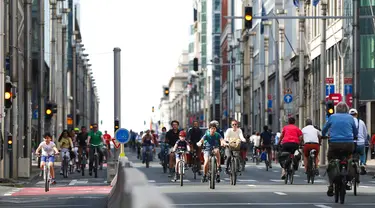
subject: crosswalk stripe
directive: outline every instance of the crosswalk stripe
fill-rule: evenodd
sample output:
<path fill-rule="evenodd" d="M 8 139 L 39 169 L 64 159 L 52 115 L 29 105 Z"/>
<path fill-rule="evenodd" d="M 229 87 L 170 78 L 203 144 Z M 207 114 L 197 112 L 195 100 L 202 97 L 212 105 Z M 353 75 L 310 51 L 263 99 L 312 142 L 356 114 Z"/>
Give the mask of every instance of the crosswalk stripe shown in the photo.
<path fill-rule="evenodd" d="M 69 186 L 74 186 L 77 182 L 77 180 L 72 180 L 69 184 Z"/>

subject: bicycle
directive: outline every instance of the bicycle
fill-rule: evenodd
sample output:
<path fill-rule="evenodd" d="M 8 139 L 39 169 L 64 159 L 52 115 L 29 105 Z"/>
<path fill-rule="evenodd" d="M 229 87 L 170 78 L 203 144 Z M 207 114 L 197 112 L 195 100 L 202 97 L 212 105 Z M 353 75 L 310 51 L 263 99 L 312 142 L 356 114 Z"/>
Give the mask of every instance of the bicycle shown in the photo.
<path fill-rule="evenodd" d="M 67 178 L 70 172 L 69 170 L 68 172 L 69 162 L 68 157 L 67 155 L 68 151 L 64 151 L 63 154 L 62 169 L 63 173 L 63 177 L 66 178 Z"/>
<path fill-rule="evenodd" d="M 50 185 L 52 181 L 51 178 L 52 180 L 50 173 L 49 160 L 49 156 L 46 156 L 46 160 L 43 170 L 43 178 L 45 182 L 45 192 L 48 192 L 50 188 Z M 42 156 L 38 155 L 38 159 L 39 158 Z M 57 154 L 59 153 L 55 154 L 55 155 L 59 155 Z"/>
<path fill-rule="evenodd" d="M 145 157 L 146 158 L 141 158 L 145 161 L 146 165 L 146 168 L 149 168 L 149 163 L 151 159 L 151 157 L 152 157 L 150 148 L 146 148 Z M 143 148 L 148 147 L 150 146 L 143 146 Z"/>
<path fill-rule="evenodd" d="M 194 149 L 192 153 L 192 162 L 193 160 L 192 169 L 194 179 L 196 179 L 196 174 L 199 173 L 201 164 L 200 158 L 198 157 L 196 149 Z"/>
<path fill-rule="evenodd" d="M 317 169 L 316 171 L 315 157 L 316 159 L 316 151 L 317 150 L 313 149 L 311 150 L 310 150 L 308 159 L 307 170 L 307 183 L 315 184 L 314 183 L 314 181 Z"/>
<path fill-rule="evenodd" d="M 339 174 L 334 178 L 333 183 L 334 193 L 335 199 L 335 203 L 338 203 L 339 199 L 341 204 L 344 204 L 345 199 L 348 173 L 348 162 L 347 157 L 342 155 L 343 150 L 340 150 L 339 155 L 340 155 L 339 159 L 334 159 L 334 160 L 336 164 L 338 163 L 339 170 Z"/>
<path fill-rule="evenodd" d="M 353 188 L 353 192 L 356 197 L 357 195 L 357 189 L 359 185 L 360 179 L 359 181 L 360 177 L 360 171 L 358 170 L 359 166 L 359 158 L 360 156 L 358 152 L 354 152 L 353 157 L 352 155 L 353 161 L 352 159 L 353 163 L 354 164 L 352 164 L 355 171 L 354 176 L 351 181 Z"/>
<path fill-rule="evenodd" d="M 288 152 L 289 155 L 286 161 L 285 160 L 284 168 L 286 175 L 284 180 L 286 185 L 287 184 L 289 180 L 290 184 L 293 184 L 294 180 L 294 172 L 295 174 L 294 165 L 295 167 L 294 160 L 294 154 Z M 298 151 L 297 149 L 296 151 Z"/>
<path fill-rule="evenodd" d="M 169 166 L 169 154 L 168 156 L 169 150 L 169 145 L 166 143 L 162 143 L 160 144 L 164 151 L 162 151 L 160 157 L 161 155 L 161 163 L 163 168 L 163 172 L 166 173 Z"/>
<path fill-rule="evenodd" d="M 207 176 L 209 181 L 210 181 L 209 185 L 210 189 L 215 189 L 215 178 L 217 182 L 220 182 L 220 180 L 217 180 L 218 171 L 217 168 L 217 159 L 214 150 L 216 150 L 212 147 L 211 146 L 210 151 L 209 161 L 208 163 L 209 167 Z"/>
<path fill-rule="evenodd" d="M 183 179 L 185 167 L 185 157 L 184 157 L 186 153 L 186 151 L 182 150 L 178 150 L 177 149 L 176 154 L 178 154 L 180 159 L 178 163 L 177 165 L 176 163 L 176 167 L 177 167 L 179 171 L 177 172 L 179 172 L 180 180 L 180 186 L 183 186 Z M 176 177 L 174 181 L 176 182 Z"/>
<path fill-rule="evenodd" d="M 238 151 L 231 151 L 231 159 L 229 164 L 230 166 L 230 179 L 231 185 L 236 185 L 237 179 L 237 173 L 241 172 L 240 169 L 239 165 L 240 163 L 240 152 Z"/>
<path fill-rule="evenodd" d="M 93 160 L 94 164 L 93 167 L 94 173 L 94 177 L 96 178 L 98 177 L 99 161 L 99 156 L 98 149 L 101 145 L 102 144 L 97 145 L 91 144 L 91 146 L 94 152 L 93 156 Z"/>
<path fill-rule="evenodd" d="M 85 171 L 84 173 L 87 164 L 87 160 L 86 147 L 83 147 L 82 149 L 81 162 L 80 167 L 82 172 L 82 176 L 84 176 L 85 175 Z"/>

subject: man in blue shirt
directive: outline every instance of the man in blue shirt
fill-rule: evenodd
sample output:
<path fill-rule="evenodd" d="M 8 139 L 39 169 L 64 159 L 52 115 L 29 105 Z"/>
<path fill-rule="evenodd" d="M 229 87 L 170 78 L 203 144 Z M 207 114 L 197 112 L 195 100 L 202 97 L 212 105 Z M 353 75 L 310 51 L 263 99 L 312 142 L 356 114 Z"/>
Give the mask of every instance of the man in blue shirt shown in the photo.
<path fill-rule="evenodd" d="M 339 159 L 339 156 L 343 155 L 349 158 L 353 152 L 354 148 L 354 140 L 356 140 L 358 135 L 358 130 L 356 126 L 353 118 L 348 112 L 349 108 L 345 102 L 340 102 L 336 107 L 336 113 L 330 116 L 327 122 L 322 131 L 322 136 L 325 137 L 329 129 L 329 144 L 328 153 L 327 157 L 329 162 L 333 159 Z M 334 193 L 333 192 L 333 180 L 329 177 L 330 186 L 328 188 L 327 195 L 331 197 Z M 346 188 L 350 190 L 350 186 Z M 339 152 L 342 151 L 342 153 Z"/>

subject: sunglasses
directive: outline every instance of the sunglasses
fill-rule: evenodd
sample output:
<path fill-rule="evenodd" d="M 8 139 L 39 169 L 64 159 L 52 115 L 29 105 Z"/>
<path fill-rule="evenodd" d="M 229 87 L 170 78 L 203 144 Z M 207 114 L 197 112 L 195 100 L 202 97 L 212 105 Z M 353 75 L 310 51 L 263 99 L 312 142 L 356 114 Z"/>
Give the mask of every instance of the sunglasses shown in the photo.
<path fill-rule="evenodd" d="M 232 124 L 232 126 L 237 126 L 237 124 Z"/>

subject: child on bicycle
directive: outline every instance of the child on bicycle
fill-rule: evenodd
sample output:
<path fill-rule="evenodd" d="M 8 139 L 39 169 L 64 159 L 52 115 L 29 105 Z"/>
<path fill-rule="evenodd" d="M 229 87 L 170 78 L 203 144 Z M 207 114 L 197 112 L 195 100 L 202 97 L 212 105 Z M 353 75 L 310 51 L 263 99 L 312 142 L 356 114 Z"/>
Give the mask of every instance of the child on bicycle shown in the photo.
<path fill-rule="evenodd" d="M 66 156 L 68 161 L 70 161 L 71 160 L 70 151 L 73 150 L 74 146 L 73 147 L 73 142 L 69 134 L 68 130 L 63 130 L 63 131 L 58 140 L 60 147 L 61 151 L 63 154 L 61 156 L 63 159 L 64 155 Z M 60 175 L 63 175 L 63 165 L 61 166 Z"/>
<path fill-rule="evenodd" d="M 208 164 L 211 152 L 211 148 L 213 148 L 214 153 L 217 159 L 218 174 L 217 175 L 217 182 L 220 182 L 220 177 L 219 173 L 221 170 L 221 159 L 219 147 L 225 145 L 223 138 L 220 134 L 216 132 L 217 128 L 215 124 L 214 123 L 210 123 L 209 128 L 209 132 L 207 132 L 197 144 L 198 148 L 199 147 L 203 144 L 204 144 L 204 174 L 202 180 L 203 183 L 207 180 Z"/>
<path fill-rule="evenodd" d="M 186 132 L 184 131 L 180 131 L 179 134 L 179 139 L 176 143 L 173 148 L 173 152 L 177 151 L 175 150 L 184 151 L 185 153 L 182 155 L 184 156 L 184 160 L 187 161 L 186 154 L 186 151 L 190 151 L 190 147 L 189 143 L 185 140 L 186 136 Z M 179 172 L 178 173 L 179 169 L 178 166 L 180 159 L 180 154 L 175 154 L 176 160 L 176 164 L 175 168 L 176 168 L 175 180 L 177 180 Z"/>
<path fill-rule="evenodd" d="M 52 142 L 52 137 L 50 133 L 45 133 L 44 136 L 44 141 L 40 143 L 36 151 L 37 156 L 38 155 L 40 154 L 39 151 L 42 150 L 41 164 L 40 166 L 42 170 L 44 170 L 44 166 L 48 157 L 49 165 L 50 174 L 52 179 L 52 184 L 56 184 L 55 178 L 54 165 L 54 156 L 55 154 L 59 154 L 59 152 L 54 142 Z"/>

